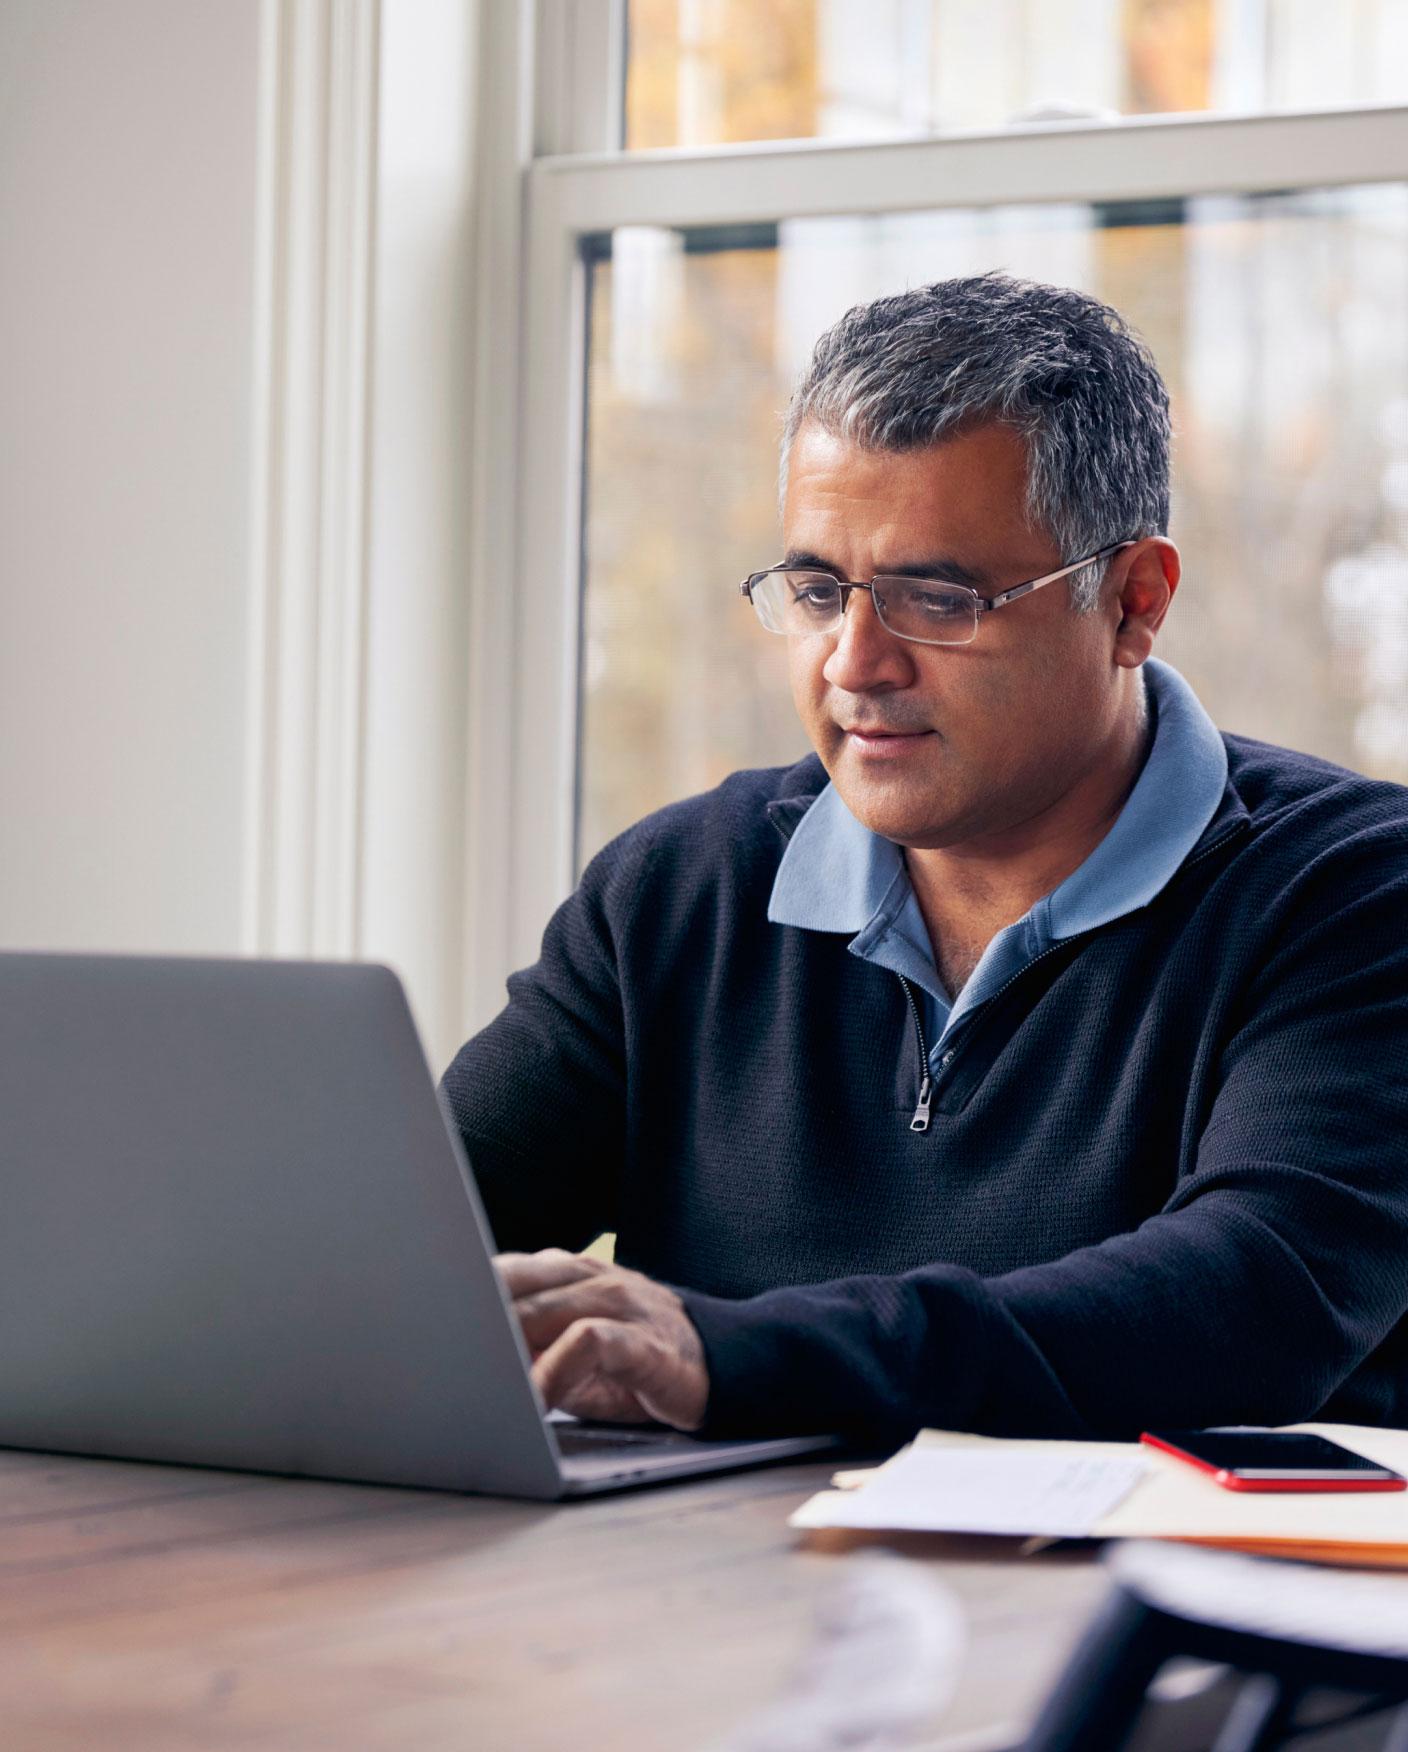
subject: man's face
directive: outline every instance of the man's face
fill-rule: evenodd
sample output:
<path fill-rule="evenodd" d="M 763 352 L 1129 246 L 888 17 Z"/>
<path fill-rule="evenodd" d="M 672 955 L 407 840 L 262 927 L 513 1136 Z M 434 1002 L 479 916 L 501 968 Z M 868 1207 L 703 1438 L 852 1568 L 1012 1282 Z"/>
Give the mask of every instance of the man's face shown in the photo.
<path fill-rule="evenodd" d="M 817 752 L 850 811 L 870 830 L 910 848 L 935 848 L 1016 840 L 1090 771 L 1108 745 L 1120 698 L 1113 647 L 1119 608 L 1076 614 L 1064 579 L 980 618 L 976 638 L 968 646 L 928 646 L 896 638 L 880 624 L 868 593 L 853 593 L 838 633 L 789 636 L 789 667 L 795 704 Z M 986 597 L 1057 568 L 1069 560 L 1025 520 L 1026 456 L 1024 440 L 1010 428 L 991 424 L 929 448 L 900 454 L 865 451 L 804 422 L 791 449 L 783 522 L 788 562 L 822 564 L 846 580 L 867 581 L 877 573 L 917 571 L 967 584 Z"/>

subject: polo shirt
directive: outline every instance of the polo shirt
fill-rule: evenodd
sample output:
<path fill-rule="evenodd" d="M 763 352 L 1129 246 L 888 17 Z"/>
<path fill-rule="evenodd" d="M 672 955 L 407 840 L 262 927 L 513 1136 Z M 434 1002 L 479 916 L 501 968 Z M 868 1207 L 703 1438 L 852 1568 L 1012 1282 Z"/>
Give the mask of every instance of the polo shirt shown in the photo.
<path fill-rule="evenodd" d="M 848 952 L 902 976 L 921 992 L 931 1072 L 939 1072 L 946 1038 L 968 1012 L 986 1001 L 1055 943 L 1102 926 L 1148 904 L 1169 883 L 1209 824 L 1223 796 L 1228 770 L 1224 740 L 1187 682 L 1172 666 L 1152 658 L 1145 665 L 1147 696 L 1155 732 L 1142 769 L 1112 828 L 1073 873 L 992 939 L 963 988 L 951 999 L 938 973 L 927 931 L 900 846 L 864 827 L 849 810 L 833 784 L 827 784 L 794 831 L 778 869 L 769 900 L 768 919 L 775 924 L 849 935 Z"/>

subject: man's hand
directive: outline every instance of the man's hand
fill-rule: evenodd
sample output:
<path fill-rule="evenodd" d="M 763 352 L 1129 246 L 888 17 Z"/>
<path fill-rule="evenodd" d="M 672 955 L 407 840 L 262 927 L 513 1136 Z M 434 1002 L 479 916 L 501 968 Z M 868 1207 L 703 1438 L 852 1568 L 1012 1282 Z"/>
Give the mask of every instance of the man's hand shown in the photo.
<path fill-rule="evenodd" d="M 503 1253 L 493 1262 L 511 1297 L 533 1359 L 533 1377 L 546 1404 L 585 1418 L 626 1422 L 656 1420 L 683 1430 L 697 1430 L 704 1418 L 709 1384 L 701 1340 L 676 1293 L 642 1274 L 583 1255 L 552 1248 L 531 1254 Z"/>

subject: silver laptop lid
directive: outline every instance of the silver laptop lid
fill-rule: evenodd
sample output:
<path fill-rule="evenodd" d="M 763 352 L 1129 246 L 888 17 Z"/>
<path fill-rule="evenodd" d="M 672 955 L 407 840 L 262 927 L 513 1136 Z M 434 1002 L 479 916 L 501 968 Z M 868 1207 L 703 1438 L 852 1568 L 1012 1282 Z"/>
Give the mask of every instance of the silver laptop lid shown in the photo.
<path fill-rule="evenodd" d="M 443 1117 L 399 980 L 381 966 L 110 956 L 0 954 L 0 1445 L 554 1498 L 563 1482 L 526 1369 L 525 1351 L 490 1263 L 491 1241 L 472 1181 Z"/>

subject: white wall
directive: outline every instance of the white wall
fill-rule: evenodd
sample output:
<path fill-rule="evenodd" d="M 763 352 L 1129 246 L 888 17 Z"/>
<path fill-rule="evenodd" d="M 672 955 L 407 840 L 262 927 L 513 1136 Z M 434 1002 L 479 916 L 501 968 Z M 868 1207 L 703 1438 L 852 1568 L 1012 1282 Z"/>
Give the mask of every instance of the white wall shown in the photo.
<path fill-rule="evenodd" d="M 240 836 L 248 552 L 258 7 L 219 0 L 5 0 L 0 9 L 0 902 L 0 942 L 7 946 L 234 951 L 240 942 Z"/>
<path fill-rule="evenodd" d="M 351 956 L 388 961 L 402 972 L 437 1069 L 467 1028 L 463 847 L 468 625 L 475 29 L 471 0 L 0 0 L 0 947 Z"/>

